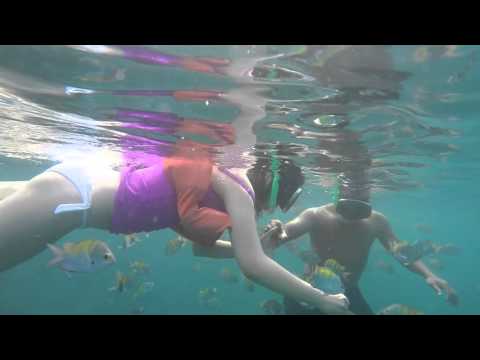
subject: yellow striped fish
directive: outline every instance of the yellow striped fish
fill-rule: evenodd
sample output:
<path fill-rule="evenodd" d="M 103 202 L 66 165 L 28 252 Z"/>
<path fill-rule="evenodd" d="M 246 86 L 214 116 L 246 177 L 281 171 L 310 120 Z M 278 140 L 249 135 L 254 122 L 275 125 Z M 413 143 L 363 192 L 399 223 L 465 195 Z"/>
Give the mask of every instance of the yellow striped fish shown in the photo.
<path fill-rule="evenodd" d="M 54 257 L 48 264 L 48 266 L 57 266 L 69 275 L 73 272 L 93 272 L 116 262 L 115 256 L 105 242 L 97 240 L 85 240 L 75 243 L 68 243 L 64 244 L 63 248 L 48 243 L 47 246 L 52 252 Z"/>

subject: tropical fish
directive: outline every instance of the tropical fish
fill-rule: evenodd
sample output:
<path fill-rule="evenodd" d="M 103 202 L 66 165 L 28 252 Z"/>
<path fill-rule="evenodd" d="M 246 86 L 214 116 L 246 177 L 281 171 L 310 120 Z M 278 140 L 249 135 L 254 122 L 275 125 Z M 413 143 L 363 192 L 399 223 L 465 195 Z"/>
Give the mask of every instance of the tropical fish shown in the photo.
<path fill-rule="evenodd" d="M 135 299 L 151 291 L 153 291 L 152 290 L 154 286 L 154 282 L 142 282 L 137 288 L 134 294 L 133 293 L 133 298 Z"/>
<path fill-rule="evenodd" d="M 445 51 L 444 56 L 447 57 L 455 57 L 459 56 L 458 52 L 459 46 L 457 45 L 446 45 L 445 47 Z"/>
<path fill-rule="evenodd" d="M 336 274 L 340 276 L 345 272 L 346 268 L 343 266 L 336 260 L 332 258 L 330 258 L 326 260 L 323 265 L 328 268 L 335 272 Z"/>
<path fill-rule="evenodd" d="M 216 295 L 217 291 L 217 289 L 215 288 L 203 288 L 199 290 L 199 297 L 203 298 L 208 297 L 210 297 Z"/>
<path fill-rule="evenodd" d="M 198 291 L 198 296 L 200 300 L 203 300 L 211 298 L 217 295 L 217 288 L 203 288 Z"/>
<path fill-rule="evenodd" d="M 145 263 L 146 262 L 140 261 L 135 261 L 131 263 L 130 264 L 130 270 L 131 268 L 134 273 L 140 273 L 145 274 L 150 273 L 150 266 Z"/>
<path fill-rule="evenodd" d="M 220 272 L 220 276 L 225 282 L 230 283 L 238 283 L 239 279 L 237 274 L 236 274 L 231 270 L 227 268 L 222 268 Z"/>
<path fill-rule="evenodd" d="M 329 294 L 335 294 L 344 293 L 345 291 L 343 283 L 339 275 L 330 268 L 325 266 L 316 266 L 313 272 L 307 276 L 306 280 L 315 287 Z"/>
<path fill-rule="evenodd" d="M 125 235 L 123 239 L 123 246 L 122 246 L 125 250 L 135 245 L 141 241 L 137 234 L 127 234 L 129 235 Z"/>
<path fill-rule="evenodd" d="M 283 306 L 278 301 L 274 299 L 270 299 L 262 302 L 259 305 L 260 307 L 266 315 L 279 315 L 283 314 Z"/>
<path fill-rule="evenodd" d="M 414 62 L 424 62 L 431 59 L 437 60 L 441 58 L 446 58 L 444 57 L 450 58 L 459 56 L 458 51 L 457 53 L 458 47 L 457 45 L 431 45 L 427 46 L 423 46 L 416 49 L 414 56 Z"/>
<path fill-rule="evenodd" d="M 84 240 L 76 243 L 67 243 L 61 248 L 52 244 L 47 244 L 47 246 L 52 252 L 55 257 L 48 263 L 48 266 L 56 266 L 63 270 L 69 277 L 72 272 L 93 272 L 116 262 L 115 256 L 105 242 L 97 240 Z"/>
<path fill-rule="evenodd" d="M 393 304 L 388 306 L 380 311 L 379 311 L 377 315 L 424 315 L 424 313 L 412 308 L 402 304 Z"/>
<path fill-rule="evenodd" d="M 114 286 L 108 289 L 110 291 L 117 291 L 122 293 L 128 289 L 132 283 L 132 279 L 126 275 L 121 272 L 117 272 L 116 277 L 116 282 Z"/>
<path fill-rule="evenodd" d="M 427 46 L 421 46 L 416 49 L 413 55 L 413 61 L 417 63 L 422 63 L 426 61 L 430 58 L 430 54 L 429 49 Z"/>
<path fill-rule="evenodd" d="M 217 296 L 217 289 L 215 288 L 204 288 L 200 289 L 198 294 L 200 303 L 205 306 L 209 308 L 217 308 L 220 304 L 220 302 Z"/>
<path fill-rule="evenodd" d="M 174 255 L 175 254 L 182 248 L 186 245 L 187 241 L 184 237 L 180 236 L 177 237 L 177 238 L 167 241 L 166 246 L 165 244 L 164 254 L 168 256 Z"/>

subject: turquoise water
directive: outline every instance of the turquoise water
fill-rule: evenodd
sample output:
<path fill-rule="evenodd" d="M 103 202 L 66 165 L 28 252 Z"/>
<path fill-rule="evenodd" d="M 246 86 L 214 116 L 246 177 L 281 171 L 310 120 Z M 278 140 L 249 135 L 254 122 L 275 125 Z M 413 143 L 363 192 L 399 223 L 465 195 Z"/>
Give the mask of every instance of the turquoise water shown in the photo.
<path fill-rule="evenodd" d="M 397 236 L 406 241 L 429 240 L 442 244 L 453 243 L 462 250 L 457 256 L 438 256 L 444 267 L 433 271 L 453 286 L 460 297 L 460 306 L 453 307 L 426 285 L 423 279 L 403 269 L 376 242 L 371 250 L 367 268 L 360 282 L 365 297 L 376 312 L 393 303 L 405 304 L 428 314 L 479 314 L 480 284 L 475 266 L 480 253 L 474 230 L 479 216 L 477 201 L 480 193 L 475 181 L 479 174 L 477 145 L 480 129 L 477 121 L 480 72 L 477 62 L 478 46 L 307 47 L 297 46 L 149 46 L 149 50 L 182 56 L 227 58 L 242 65 L 236 77 L 204 73 L 175 66 L 144 64 L 120 57 L 63 46 L 0 46 L 0 181 L 26 180 L 40 173 L 55 161 L 66 157 L 107 149 L 118 150 L 119 129 L 106 114 L 117 107 L 174 113 L 183 117 L 226 123 L 239 122 L 238 109 L 235 105 L 200 101 L 178 101 L 171 97 L 115 95 L 114 90 L 207 90 L 227 92 L 259 85 L 265 88 L 257 96 L 265 103 L 253 129 L 258 143 L 267 144 L 275 142 L 294 144 L 291 157 L 307 174 L 306 192 L 286 215 L 279 212 L 261 218 L 264 225 L 270 218 L 291 219 L 307 207 L 323 205 L 331 200 L 332 180 L 340 169 L 347 169 L 363 159 L 360 151 L 366 149 L 375 162 L 368 170 L 373 207 L 388 217 Z M 248 292 L 235 261 L 194 258 L 189 244 L 172 256 L 165 255 L 166 242 L 177 236 L 169 230 L 140 235 L 141 242 L 126 250 L 121 248 L 123 238 L 99 230 L 75 230 L 58 243 L 94 238 L 108 242 L 118 259 L 118 264 L 91 274 L 79 274 L 70 279 L 58 269 L 46 267 L 52 255 L 45 251 L 10 270 L 0 273 L 0 314 L 131 314 L 141 307 L 144 314 L 264 314 L 259 303 L 272 298 L 281 302 L 281 296 L 257 285 L 254 292 Z M 142 260 L 152 268 L 143 280 L 154 283 L 152 290 L 133 298 L 133 289 L 122 293 L 107 290 L 114 285 L 117 271 L 127 272 L 129 262 Z M 357 142 L 339 141 L 338 147 L 326 147 L 318 140 L 332 133 L 318 125 L 318 118 L 334 122 L 349 119 L 348 130 L 362 137 Z M 275 260 L 293 272 L 301 274 L 304 264 L 284 247 L 275 252 Z M 211 309 L 198 300 L 201 288 L 217 288 L 218 305 Z M 226 267 L 238 276 L 238 283 L 229 283 L 222 278 L 221 271 Z M 270 75 L 263 78 L 251 77 L 249 70 L 268 67 Z M 394 266 L 393 275 L 384 271 L 376 265 L 381 260 Z M 184 137 L 207 143 L 215 141 L 187 132 Z M 79 94 L 67 95 L 65 86 L 82 89 Z M 307 250 L 306 237 L 298 243 Z M 136 132 L 140 136 L 151 138 L 151 134 Z"/>

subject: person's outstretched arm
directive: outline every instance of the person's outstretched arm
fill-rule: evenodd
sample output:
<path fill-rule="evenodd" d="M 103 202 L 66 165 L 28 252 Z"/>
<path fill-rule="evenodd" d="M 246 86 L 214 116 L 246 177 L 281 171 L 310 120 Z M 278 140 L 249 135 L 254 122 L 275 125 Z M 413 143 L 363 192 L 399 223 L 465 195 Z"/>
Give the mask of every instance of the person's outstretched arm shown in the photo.
<path fill-rule="evenodd" d="M 286 236 L 280 237 L 278 245 L 282 245 L 289 241 L 297 239 L 307 233 L 311 231 L 315 223 L 316 213 L 316 208 L 310 208 L 305 210 L 298 216 L 294 219 L 282 226 Z"/>
<path fill-rule="evenodd" d="M 232 226 L 232 245 L 235 258 L 245 276 L 273 291 L 294 299 L 312 304 L 330 314 L 348 314 L 346 297 L 340 295 L 327 295 L 320 290 L 313 287 L 307 282 L 302 280 L 285 269 L 277 263 L 265 255 L 256 231 L 255 211 L 253 202 L 249 195 L 232 180 L 220 172 L 216 170 L 212 178 L 212 184 L 214 189 L 223 199 L 230 217 Z"/>
<path fill-rule="evenodd" d="M 276 248 L 285 244 L 290 241 L 294 240 L 311 231 L 315 223 L 316 213 L 316 208 L 309 208 L 301 213 L 299 216 L 285 224 L 278 220 L 272 220 L 266 228 L 265 235 L 260 238 L 261 242 L 265 250 L 269 252 L 273 251 Z M 271 230 L 273 230 L 270 235 L 266 236 Z"/>
<path fill-rule="evenodd" d="M 454 305 L 458 305 L 458 298 L 454 290 L 449 286 L 448 282 L 434 274 L 422 261 L 418 260 L 405 267 L 411 271 L 420 275 L 423 276 L 428 285 L 432 287 L 436 291 L 438 295 L 442 295 L 442 290 L 446 292 L 448 301 Z M 393 232 L 393 231 L 386 217 L 379 213 L 374 213 L 375 218 L 374 222 L 379 239 L 386 250 L 393 254 L 396 248 L 398 248 L 400 241 Z"/>
<path fill-rule="evenodd" d="M 193 242 L 192 245 L 193 255 L 198 257 L 219 258 L 234 258 L 234 253 L 232 245 L 230 241 L 220 240 L 220 239 L 215 242 L 213 246 L 205 246 L 197 242 Z M 261 243 L 271 235 L 266 233 L 259 238 Z"/>

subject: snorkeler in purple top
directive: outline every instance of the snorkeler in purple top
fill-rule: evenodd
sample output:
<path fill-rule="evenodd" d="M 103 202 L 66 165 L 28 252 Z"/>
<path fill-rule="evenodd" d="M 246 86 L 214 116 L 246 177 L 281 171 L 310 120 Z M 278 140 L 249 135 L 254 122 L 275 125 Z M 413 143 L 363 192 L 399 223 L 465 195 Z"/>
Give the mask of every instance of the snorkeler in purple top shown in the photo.
<path fill-rule="evenodd" d="M 0 218 L 0 270 L 6 270 L 26 260 L 45 249 L 46 244 L 54 242 L 77 228 L 84 226 L 120 233 L 148 231 L 169 227 L 199 244 L 196 250 L 219 246 L 215 243 L 225 229 L 229 229 L 238 264 L 246 276 L 274 290 L 319 307 L 328 313 L 347 313 L 347 303 L 344 295 L 328 295 L 293 275 L 264 254 L 256 230 L 256 215 L 267 208 L 290 204 L 289 200 L 303 183 L 301 172 L 293 163 L 284 160 L 275 172 L 261 164 L 247 171 L 247 177 L 237 172 L 229 173 L 217 167 L 197 148 L 179 147 L 176 154 L 166 157 L 139 155 L 135 161 L 124 162 L 121 173 L 94 161 L 87 164 L 65 163 L 56 165 L 27 182 L 1 183 Z M 274 199 L 271 191 L 273 178 L 276 182 Z M 30 219 L 23 223 L 17 219 Z"/>

